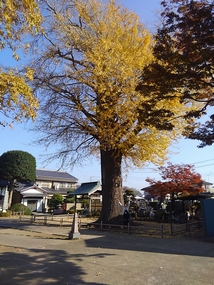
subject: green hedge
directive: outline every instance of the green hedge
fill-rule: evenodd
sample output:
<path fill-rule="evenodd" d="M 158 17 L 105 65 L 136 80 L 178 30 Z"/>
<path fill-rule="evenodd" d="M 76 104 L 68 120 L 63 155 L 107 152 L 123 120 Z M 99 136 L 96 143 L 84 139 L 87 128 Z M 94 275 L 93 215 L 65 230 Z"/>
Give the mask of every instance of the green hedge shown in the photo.
<path fill-rule="evenodd" d="M 16 203 L 18 204 L 14 204 L 11 208 L 12 213 L 17 213 L 27 215 L 31 215 L 32 213 L 32 211 L 26 206 L 20 203 Z"/>

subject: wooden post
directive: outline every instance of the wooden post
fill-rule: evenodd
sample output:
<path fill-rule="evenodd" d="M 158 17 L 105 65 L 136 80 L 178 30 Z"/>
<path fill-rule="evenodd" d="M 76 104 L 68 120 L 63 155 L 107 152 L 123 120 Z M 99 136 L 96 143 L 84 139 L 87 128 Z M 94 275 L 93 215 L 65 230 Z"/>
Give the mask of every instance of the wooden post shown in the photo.
<path fill-rule="evenodd" d="M 164 235 L 163 232 L 163 225 L 161 225 L 161 237 L 162 239 Z"/>
<path fill-rule="evenodd" d="M 130 223 L 128 221 L 128 234 L 130 235 L 131 234 L 130 229 Z"/>
<path fill-rule="evenodd" d="M 31 225 L 34 221 L 34 216 L 31 216 L 31 221 L 30 219 Z"/>
<path fill-rule="evenodd" d="M 170 223 L 171 235 L 173 235 L 173 228 L 172 223 Z"/>

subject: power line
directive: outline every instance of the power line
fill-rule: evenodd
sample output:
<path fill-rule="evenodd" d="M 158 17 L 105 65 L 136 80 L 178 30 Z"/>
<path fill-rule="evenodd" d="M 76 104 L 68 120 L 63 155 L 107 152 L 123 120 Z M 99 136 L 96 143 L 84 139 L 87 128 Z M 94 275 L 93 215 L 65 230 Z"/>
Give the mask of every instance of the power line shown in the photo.
<path fill-rule="evenodd" d="M 209 164 L 200 166 L 196 166 L 196 168 L 200 168 L 208 166 L 214 165 L 213 163 L 211 164 Z"/>
<path fill-rule="evenodd" d="M 210 161 L 213 161 L 214 159 L 214 158 L 212 159 L 206 160 L 193 163 L 189 163 L 192 164 L 198 164 Z"/>
<path fill-rule="evenodd" d="M 143 174 L 141 175 L 149 174 L 147 175 L 152 174 L 158 174 L 159 172 L 159 170 L 154 168 L 146 168 L 146 170 L 142 171 L 130 171 L 128 174 L 129 177 L 136 174 Z M 200 164 L 201 163 L 212 161 L 214 161 L 214 157 L 213 159 L 211 159 L 200 161 L 194 163 L 190 163 L 190 165 Z M 212 164 L 199 165 L 199 166 L 196 165 L 195 168 L 200 168 L 214 165 L 214 163 L 210 163 Z M 135 179 L 138 179 L 136 176 L 135 175 Z M 141 179 L 143 178 L 141 177 L 138 178 Z M 132 179 L 134 178 L 133 176 Z"/>

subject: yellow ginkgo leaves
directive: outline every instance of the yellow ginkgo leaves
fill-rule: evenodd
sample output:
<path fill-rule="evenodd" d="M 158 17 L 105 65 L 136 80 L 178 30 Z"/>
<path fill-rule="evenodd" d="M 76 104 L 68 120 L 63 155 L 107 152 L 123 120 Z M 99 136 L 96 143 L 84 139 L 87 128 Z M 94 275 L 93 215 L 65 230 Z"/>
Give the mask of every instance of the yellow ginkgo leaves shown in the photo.
<path fill-rule="evenodd" d="M 23 118 L 28 119 L 30 118 L 35 119 L 38 106 L 38 100 L 34 97 L 31 89 L 26 83 L 26 79 L 31 81 L 32 77 L 32 70 L 28 69 L 25 75 L 20 76 L 14 73 L 13 69 L 5 72 L 0 69 L 0 112 L 5 115 L 5 119 L 10 119 L 8 124 L 8 120 L 2 121 L 1 120 L 0 124 L 4 126 L 10 124 L 15 121 L 22 121 Z"/>
<path fill-rule="evenodd" d="M 21 0 L 17 1 L 11 0 L 7 0 L 3 1 L 0 1 L 0 51 L 5 48 L 9 48 L 12 50 L 14 60 L 20 60 L 16 50 L 21 48 L 24 52 L 30 46 L 22 40 L 24 35 L 30 33 L 33 35 L 39 31 L 42 18 L 36 1 L 32 0 Z M 5 115 L 5 119 L 1 120 L 0 124 L 4 126 L 8 124 L 9 126 L 14 121 L 21 121 L 25 118 L 30 118 L 34 119 L 36 115 L 36 110 L 38 107 L 38 101 L 34 96 L 31 89 L 28 85 L 26 80 L 33 80 L 33 71 L 28 68 L 25 74 L 17 74 L 16 70 L 11 67 L 9 68 L 0 69 L 0 110 L 1 114 Z"/>

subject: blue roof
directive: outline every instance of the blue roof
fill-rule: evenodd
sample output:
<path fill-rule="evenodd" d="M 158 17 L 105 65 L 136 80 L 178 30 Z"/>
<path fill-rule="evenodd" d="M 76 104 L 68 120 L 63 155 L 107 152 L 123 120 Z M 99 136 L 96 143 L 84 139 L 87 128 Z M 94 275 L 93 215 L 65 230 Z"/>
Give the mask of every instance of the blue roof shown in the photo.
<path fill-rule="evenodd" d="M 75 190 L 72 192 L 68 194 L 70 195 L 89 195 L 97 191 L 98 190 L 102 191 L 101 190 L 101 185 L 99 181 L 95 182 L 90 182 L 82 183 L 80 187 L 79 187 Z"/>

